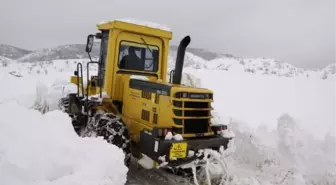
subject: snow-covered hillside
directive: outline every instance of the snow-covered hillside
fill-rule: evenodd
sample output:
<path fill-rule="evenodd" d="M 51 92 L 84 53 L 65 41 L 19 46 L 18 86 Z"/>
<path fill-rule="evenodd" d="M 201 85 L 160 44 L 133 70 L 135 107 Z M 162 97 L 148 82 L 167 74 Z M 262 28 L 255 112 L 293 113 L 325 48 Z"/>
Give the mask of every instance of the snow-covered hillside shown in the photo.
<path fill-rule="evenodd" d="M 236 136 L 225 153 L 223 161 L 227 166 L 227 174 L 225 180 L 227 185 L 316 185 L 325 185 L 336 184 L 336 142 L 335 138 L 336 86 L 335 64 L 331 64 L 322 69 L 314 70 L 302 69 L 272 58 L 241 58 L 230 55 L 212 52 L 197 48 L 188 48 L 185 56 L 184 71 L 182 83 L 193 86 L 209 88 L 214 91 L 214 122 L 227 124 Z M 32 52 L 0 44 L 0 81 L 6 88 L 0 92 L 0 110 L 3 115 L 0 119 L 0 184 L 89 184 L 124 184 L 127 177 L 131 181 L 145 179 L 140 184 L 155 184 L 155 180 L 146 181 L 145 173 L 138 173 L 132 170 L 133 175 L 126 177 L 127 169 L 123 164 L 122 151 L 98 138 L 78 138 L 70 125 L 70 119 L 57 109 L 57 101 L 68 92 L 77 90 L 68 81 L 78 62 L 88 62 L 83 43 L 55 47 Z M 176 46 L 171 46 L 169 53 L 169 71 L 175 67 Z M 95 42 L 92 57 L 97 59 L 99 44 Z M 216 175 L 216 166 L 210 166 L 211 175 Z M 94 65 L 90 70 L 91 75 L 98 73 Z M 171 178 L 171 185 L 180 183 Z M 82 65 L 86 74 L 86 65 Z"/>
<path fill-rule="evenodd" d="M 191 67 L 197 69 L 206 69 L 228 71 L 243 71 L 247 73 L 260 74 L 267 76 L 296 77 L 295 76 L 310 78 L 319 78 L 324 79 L 336 77 L 335 68 L 336 64 L 334 63 L 317 70 L 312 70 L 299 68 L 287 63 L 278 61 L 271 58 L 241 58 L 230 55 L 212 52 L 197 48 L 188 48 L 185 58 L 185 67 Z M 85 52 L 85 45 L 81 44 L 73 44 L 71 45 L 64 45 L 53 48 L 48 48 L 22 55 L 23 54 L 19 48 L 17 53 L 13 51 L 10 55 L 22 56 L 18 58 L 14 58 L 19 62 L 37 62 L 58 60 L 85 59 L 89 58 Z M 169 66 L 170 70 L 174 67 L 177 47 L 171 45 L 169 55 L 170 61 Z M 99 43 L 95 43 L 91 55 L 92 57 L 97 58 L 99 53 Z M 9 54 L 2 55 L 0 51 L 0 56 L 6 57 Z"/>
<path fill-rule="evenodd" d="M 283 185 L 302 184 L 312 185 L 316 184 L 327 185 L 336 183 L 335 140 L 335 95 L 335 80 L 332 66 L 328 67 L 331 77 L 322 79 L 319 73 L 311 73 L 310 79 L 303 75 L 295 75 L 291 78 L 275 75 L 266 75 L 261 72 L 254 73 L 245 71 L 245 65 L 235 63 L 237 58 L 215 59 L 209 62 L 188 52 L 186 56 L 186 66 L 184 70 L 183 83 L 191 85 L 209 88 L 214 91 L 214 103 L 216 122 L 226 123 L 236 133 L 236 138 L 229 148 L 225 161 L 228 166 L 227 184 Z M 65 89 L 69 76 L 73 74 L 76 64 L 85 59 L 76 59 L 74 60 L 60 60 L 41 62 L 12 62 L 5 67 L 0 67 L 1 81 L 7 87 L 5 91 L 1 91 L 0 107 L 5 115 L 5 119 L 11 119 L 7 116 L 18 110 L 25 115 L 14 119 L 14 124 L 6 124 L 9 122 L 0 122 L 0 126 L 10 130 L 20 127 L 22 117 L 27 127 L 36 128 L 22 137 L 31 137 L 31 133 L 37 136 L 49 135 L 50 129 L 42 124 L 49 124 L 53 129 L 55 124 L 52 119 L 56 116 L 62 118 L 60 125 L 65 133 L 71 134 L 66 125 L 70 123 L 58 111 L 43 115 L 31 109 L 43 110 L 44 105 L 49 105 L 48 111 L 56 111 L 56 101 L 65 93 L 74 89 Z M 32 179 L 38 179 L 44 182 L 62 175 L 62 171 L 71 172 L 62 169 L 72 169 L 74 173 L 81 168 L 74 164 L 80 164 L 82 159 L 78 158 L 78 163 L 60 163 L 58 168 L 61 172 L 48 171 L 32 174 L 27 171 L 11 171 L 6 172 L 7 175 L 27 175 L 20 180 Z M 0 172 L 7 169 L 12 160 L 16 160 L 16 166 L 25 165 L 23 158 L 31 158 L 31 165 L 36 158 L 30 153 L 19 155 L 20 149 L 7 154 L 9 145 L 0 145 L 5 147 L 0 149 Z M 94 171 L 105 170 L 107 177 L 116 178 L 110 167 L 114 165 L 121 166 L 122 160 L 118 163 L 112 156 L 109 163 L 98 154 L 85 156 L 85 160 L 94 162 Z M 82 150 L 78 151 L 77 141 L 71 142 L 65 146 L 50 138 L 48 148 L 54 152 L 67 151 L 74 155 L 64 155 L 65 161 Z M 7 132 L 13 134 L 0 137 L 0 142 L 11 141 L 10 137 L 17 139 L 19 143 L 23 142 L 18 134 L 22 132 Z M 51 154 L 50 158 L 46 158 L 39 169 L 44 169 L 58 160 L 64 161 Z M 4 184 L 20 177 L 10 176 L 4 181 L 0 180 L 0 184 Z M 223 63 L 232 65 L 227 71 L 217 67 Z M 94 141 L 83 142 L 83 146 L 90 150 Z M 264 59 L 257 59 L 250 61 L 246 59 L 247 63 L 258 63 Z M 104 150 L 105 146 L 101 141 L 96 150 Z M 67 139 L 76 140 L 74 136 L 66 136 L 61 142 Z M 103 181 L 103 177 L 100 172 L 95 178 Z M 31 145 L 34 140 L 37 146 L 39 141 L 32 136 Z M 7 156 L 16 156 L 16 159 L 7 160 Z M 170 63 L 172 68 L 174 57 L 170 56 Z M 91 74 L 96 73 L 96 69 L 92 68 Z M 126 172 L 124 170 L 120 175 L 124 177 Z M 77 178 L 76 174 L 67 178 Z M 206 65 L 198 68 L 198 64 Z M 84 182 L 88 179 L 84 178 L 80 182 Z M 50 137 L 56 137 L 53 133 Z M 43 145 L 36 150 L 42 149 Z M 14 146 L 22 146 L 18 144 Z"/>
<path fill-rule="evenodd" d="M 60 59 L 81 59 L 89 57 L 85 51 L 85 45 L 81 44 L 73 44 L 71 45 L 64 45 L 53 48 L 47 48 L 37 51 L 31 53 L 21 57 L 22 58 L 16 59 L 20 62 L 29 62 L 46 61 L 50 61 Z M 95 43 L 91 54 L 93 57 L 97 57 L 99 52 L 98 50 L 99 44 Z"/>
<path fill-rule="evenodd" d="M 16 62 L 14 60 L 1 56 L 0 57 L 0 65 L 3 67 L 5 67 L 10 63 Z"/>
<path fill-rule="evenodd" d="M 8 45 L 0 44 L 0 56 L 1 56 L 12 59 L 17 59 L 23 57 L 23 56 L 28 54 L 32 52 L 32 51 L 27 50 L 23 49 Z"/>
<path fill-rule="evenodd" d="M 232 56 L 220 56 L 211 60 L 206 60 L 190 52 L 186 52 L 184 67 L 190 67 L 196 69 L 207 69 L 219 71 L 226 71 L 243 72 L 255 74 L 259 74 L 267 76 L 290 77 L 320 78 L 323 79 L 336 77 L 335 68 L 336 64 L 331 64 L 322 69 L 318 70 L 310 70 L 299 68 L 287 63 L 276 61 L 275 59 L 265 58 L 240 58 Z M 175 67 L 176 51 L 171 51 L 170 56 L 171 61 L 168 66 L 172 69 Z"/>

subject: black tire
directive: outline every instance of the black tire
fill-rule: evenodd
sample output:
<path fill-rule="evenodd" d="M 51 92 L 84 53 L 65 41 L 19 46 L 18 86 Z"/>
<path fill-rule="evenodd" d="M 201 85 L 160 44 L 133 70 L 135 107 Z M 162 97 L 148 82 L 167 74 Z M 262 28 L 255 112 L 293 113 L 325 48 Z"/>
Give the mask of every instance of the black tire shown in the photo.
<path fill-rule="evenodd" d="M 72 114 L 70 112 L 70 101 L 69 96 L 68 96 L 61 98 L 58 102 L 58 109 L 65 113 L 67 113 L 70 118 L 71 118 L 72 124 L 73 127 L 75 132 L 79 135 L 80 135 L 80 132 L 85 122 L 85 116 L 80 113 Z"/>
<path fill-rule="evenodd" d="M 90 136 L 92 132 L 96 132 L 97 136 L 102 136 L 107 142 L 116 146 L 122 149 L 125 155 L 124 164 L 129 167 L 131 159 L 131 144 L 127 127 L 123 123 L 120 118 L 112 113 L 106 113 L 100 110 L 95 113 L 93 117 L 88 118 L 88 124 L 85 124 L 85 116 L 80 113 L 78 115 L 74 115 L 70 114 L 69 105 L 70 101 L 68 95 L 67 97 L 61 98 L 58 105 L 60 110 L 66 113 L 71 117 L 73 126 L 77 134 L 83 137 Z M 80 133 L 82 129 L 85 129 L 84 133 Z"/>
<path fill-rule="evenodd" d="M 65 97 L 61 98 L 58 102 L 58 106 L 59 110 L 60 110 L 66 113 L 69 113 L 69 99 L 68 97 Z"/>
<path fill-rule="evenodd" d="M 125 157 L 124 162 L 127 167 L 129 167 L 131 158 L 131 144 L 127 127 L 123 124 L 119 117 L 111 113 L 110 113 L 99 112 L 95 114 L 94 118 L 96 130 L 98 136 L 103 136 L 103 137 L 107 142 L 112 144 L 122 149 L 125 155 Z"/>

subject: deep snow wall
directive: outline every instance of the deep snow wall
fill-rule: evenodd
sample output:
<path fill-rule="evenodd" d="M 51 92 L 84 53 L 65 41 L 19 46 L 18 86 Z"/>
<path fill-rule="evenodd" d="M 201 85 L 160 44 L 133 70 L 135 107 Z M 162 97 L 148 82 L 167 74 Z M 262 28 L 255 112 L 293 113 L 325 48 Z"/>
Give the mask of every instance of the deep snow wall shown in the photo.
<path fill-rule="evenodd" d="M 57 109 L 57 101 L 62 96 L 66 89 L 63 88 L 64 81 L 59 79 L 60 74 L 47 77 L 39 75 L 34 76 L 27 73 L 28 69 L 24 71 L 11 74 L 12 69 L 7 68 L 5 69 L 0 69 L 0 82 L 4 87 L 0 92 L 0 185 L 81 185 L 112 184 L 123 185 L 126 181 L 126 174 L 128 170 L 124 164 L 124 153 L 118 148 L 109 144 L 102 138 L 82 138 L 77 135 L 72 127 L 70 117 Z"/>
<path fill-rule="evenodd" d="M 225 161 L 228 166 L 228 172 L 227 183 L 234 185 L 241 184 L 268 185 L 272 184 L 291 185 L 317 184 L 322 185 L 336 184 L 335 121 L 335 79 L 331 78 L 326 80 L 301 78 L 267 77 L 261 75 L 217 70 L 187 68 L 183 70 L 199 80 L 198 86 L 208 88 L 214 91 L 214 109 L 215 121 L 227 124 L 234 132 L 236 136 L 230 145 Z"/>

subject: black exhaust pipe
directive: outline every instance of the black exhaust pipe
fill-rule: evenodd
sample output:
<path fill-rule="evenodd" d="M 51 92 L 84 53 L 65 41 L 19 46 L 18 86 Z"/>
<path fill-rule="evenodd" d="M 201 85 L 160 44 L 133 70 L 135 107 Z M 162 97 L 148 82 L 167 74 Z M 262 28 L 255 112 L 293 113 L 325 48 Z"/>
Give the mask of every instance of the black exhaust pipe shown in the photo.
<path fill-rule="evenodd" d="M 185 36 L 181 41 L 178 47 L 177 54 L 176 62 L 175 66 L 175 70 L 174 71 L 172 83 L 175 84 L 181 84 L 182 75 L 184 62 L 185 51 L 191 40 L 190 36 Z"/>

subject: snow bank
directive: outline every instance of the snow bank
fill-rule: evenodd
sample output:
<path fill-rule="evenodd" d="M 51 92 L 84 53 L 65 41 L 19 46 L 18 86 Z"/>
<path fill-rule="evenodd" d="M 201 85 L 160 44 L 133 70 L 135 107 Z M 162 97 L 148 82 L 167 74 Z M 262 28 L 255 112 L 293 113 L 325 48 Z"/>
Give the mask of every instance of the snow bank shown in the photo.
<path fill-rule="evenodd" d="M 320 79 L 310 79 L 297 77 L 289 78 L 285 78 L 274 76 L 264 76 L 260 74 L 256 74 L 234 71 L 221 71 L 202 69 L 185 68 L 183 72 L 191 74 L 197 78 L 201 78 L 200 85 L 202 87 L 208 88 L 214 91 L 214 101 L 213 105 L 217 113 L 221 120 L 226 120 L 233 119 L 245 123 L 254 130 L 260 125 L 275 129 L 277 125 L 277 120 L 280 115 L 284 114 L 288 114 L 295 118 L 298 125 L 303 129 L 312 133 L 315 138 L 322 139 L 328 131 L 335 130 L 335 126 L 336 120 L 335 116 L 336 108 L 336 93 L 335 89 L 336 79 L 332 78 L 324 80 Z"/>
<path fill-rule="evenodd" d="M 190 55 L 186 55 L 186 65 L 191 66 L 184 69 L 182 82 L 188 85 L 208 88 L 214 91 L 214 101 L 213 105 L 217 114 L 216 122 L 228 124 L 230 129 L 234 131 L 235 138 L 225 156 L 228 170 L 227 184 L 241 185 L 250 184 L 263 185 L 322 184 L 336 184 L 335 179 L 335 114 L 336 110 L 335 103 L 335 78 L 328 78 L 323 80 L 318 76 L 314 77 L 294 76 L 290 78 L 277 76 L 248 73 L 240 66 L 235 65 L 234 60 L 212 60 L 213 64 Z M 6 179 L 2 178 L 3 170 L 3 165 L 10 165 L 8 160 L 4 160 L 4 155 L 14 158 L 21 157 L 20 164 L 27 164 L 37 159 L 30 149 L 42 146 L 48 150 L 53 147 L 68 151 L 67 155 L 56 153 L 63 157 L 70 157 L 80 160 L 85 156 L 87 166 L 80 166 L 84 169 L 100 157 L 102 152 L 98 153 L 104 147 L 101 140 L 97 154 L 91 147 L 91 143 L 100 142 L 96 140 L 74 139 L 86 144 L 86 148 L 74 141 L 66 143 L 64 138 L 67 134 L 54 140 L 48 139 L 42 142 L 56 143 L 50 146 L 40 144 L 44 138 L 43 134 L 35 132 L 36 128 L 47 129 L 47 127 L 39 127 L 33 124 L 42 125 L 42 119 L 52 123 L 48 118 L 57 112 L 48 113 L 43 116 L 35 111 L 24 109 L 32 118 L 28 116 L 22 116 L 27 127 L 16 133 L 7 131 L 2 128 L 4 124 L 2 120 L 8 119 L 17 106 L 9 108 L 0 105 L 4 116 L 0 120 L 0 180 L 6 181 L 13 185 L 14 179 L 43 179 L 36 182 L 42 182 L 46 173 L 53 174 L 49 168 L 40 172 L 32 171 L 25 171 L 27 167 L 21 169 L 13 167 L 6 167 L 5 174 L 11 174 L 11 170 L 20 176 L 10 176 Z M 30 107 L 37 102 L 46 103 L 52 111 L 55 106 L 54 102 L 66 92 L 77 90 L 70 87 L 67 90 L 69 78 L 76 66 L 76 61 L 65 61 L 61 60 L 43 64 L 29 63 L 0 68 L 0 83 L 5 84 L 6 90 L 0 92 L 0 104 L 14 101 L 25 107 Z M 22 154 L 17 153 L 9 154 L 3 152 L 4 147 L 22 146 L 24 142 L 15 145 L 3 144 L 12 140 L 18 143 L 21 137 L 14 134 L 21 134 L 28 138 L 24 146 L 30 146 L 22 149 Z M 58 156 L 51 155 L 48 151 L 39 156 L 46 157 L 51 156 L 52 160 L 58 161 Z M 7 73 L 15 69 L 24 77 L 19 78 Z M 76 169 L 73 163 L 58 162 L 54 165 L 70 166 Z M 104 161 L 100 170 L 109 169 L 103 164 L 109 162 Z M 45 161 L 35 165 L 46 167 Z M 46 135 L 55 136 L 52 132 L 45 131 Z M 213 165 L 210 170 L 215 173 L 217 168 Z M 12 129 L 19 127 L 18 123 L 14 123 Z M 20 118 L 12 118 L 16 121 L 22 123 Z M 258 67 L 252 61 L 250 67 Z M 36 144 L 32 144 L 32 139 L 36 140 Z M 91 171 L 97 171 L 95 165 Z M 92 68 L 92 75 L 97 70 Z M 85 149 L 96 154 L 87 153 Z M 81 178 L 92 178 L 85 175 Z M 69 133 L 65 130 L 57 132 Z M 31 160 L 23 160 L 24 156 Z M 70 178 L 79 173 L 75 172 Z M 9 137 L 7 133 L 14 133 Z M 16 160 L 12 159 L 15 166 Z M 108 157 L 104 155 L 102 160 Z M 110 156 L 109 160 L 115 160 Z M 83 65 L 85 75 L 85 65 Z M 34 115 L 39 118 L 34 119 Z M 77 149 L 78 145 L 82 149 Z M 96 178 L 100 179 L 97 174 Z"/>
<path fill-rule="evenodd" d="M 101 138 L 82 138 L 78 137 L 71 126 L 71 122 L 68 116 L 59 111 L 55 111 L 49 112 L 43 115 L 38 111 L 26 109 L 14 102 L 6 103 L 0 105 L 0 112 L 4 113 L 0 116 L 0 184 L 31 185 L 43 184 L 76 185 L 111 184 L 123 185 L 126 181 L 126 177 L 127 169 L 124 165 L 124 156 L 122 151 L 116 147 L 109 144 Z"/>
<path fill-rule="evenodd" d="M 5 73 L 0 74 L 0 83 L 6 85 L 6 90 L 0 91 L 0 104 L 9 102 L 14 101 L 20 105 L 29 108 L 34 108 L 43 112 L 45 111 L 49 111 L 58 109 L 57 104 L 59 99 L 69 92 L 77 92 L 77 87 L 70 83 L 65 80 L 67 78 L 58 78 L 60 77 L 51 78 L 50 76 L 47 78 L 41 78 L 41 76 L 37 76 L 24 74 L 22 77 L 17 77 L 5 72 Z"/>
<path fill-rule="evenodd" d="M 228 167 L 228 175 L 226 179 L 226 184 L 233 185 L 243 185 L 247 184 L 260 185 L 308 185 L 318 184 L 323 185 L 336 184 L 335 121 L 335 79 L 310 79 L 297 77 L 293 78 L 283 78 L 275 76 L 266 77 L 260 74 L 245 73 L 237 70 L 221 71 L 209 69 L 201 69 L 187 68 L 183 71 L 197 77 L 201 77 L 200 86 L 213 90 L 214 94 L 215 122 L 219 124 L 223 123 L 229 125 L 229 129 L 233 131 L 235 138 L 228 149 L 224 154 L 226 163 Z M 210 171 L 213 176 L 220 172 L 216 166 L 211 166 Z"/>
<path fill-rule="evenodd" d="M 29 76 L 24 78 L 20 77 L 16 77 L 6 72 L 0 72 L 0 82 L 4 87 L 4 89 L 0 91 L 0 104 L 2 103 L 11 101 L 15 101 L 23 106 L 29 107 L 29 106 L 33 104 L 35 98 L 36 88 L 36 82 L 34 78 L 30 77 Z"/>
<path fill-rule="evenodd" d="M 0 119 L 0 184 L 31 185 L 44 184 L 77 185 L 104 184 L 125 184 L 127 169 L 124 165 L 124 155 L 122 151 L 116 147 L 109 144 L 101 138 L 82 138 L 78 137 L 71 126 L 71 121 L 67 115 L 57 110 L 57 101 L 66 94 L 78 90 L 68 82 L 70 76 L 75 68 L 76 63 L 63 61 L 59 63 L 28 63 L 22 64 L 12 63 L 5 68 L 0 68 L 0 83 L 4 85 L 4 90 L 0 91 L 0 110 L 2 113 Z M 21 77 L 10 74 L 11 70 L 17 72 Z M 92 74 L 96 71 L 92 70 Z"/>
<path fill-rule="evenodd" d="M 336 184 L 335 136 L 328 134 L 323 140 L 317 140 L 313 139 L 312 135 L 302 130 L 291 116 L 287 115 L 283 115 L 279 119 L 276 129 L 270 130 L 263 126 L 259 126 L 256 131 L 254 131 L 241 122 L 233 122 L 228 126 L 233 129 L 236 135 L 227 152 L 225 161 L 228 166 L 228 171 L 227 184 L 241 185 L 245 184 L 262 185 L 311 185 L 316 184 L 323 185 Z"/>

